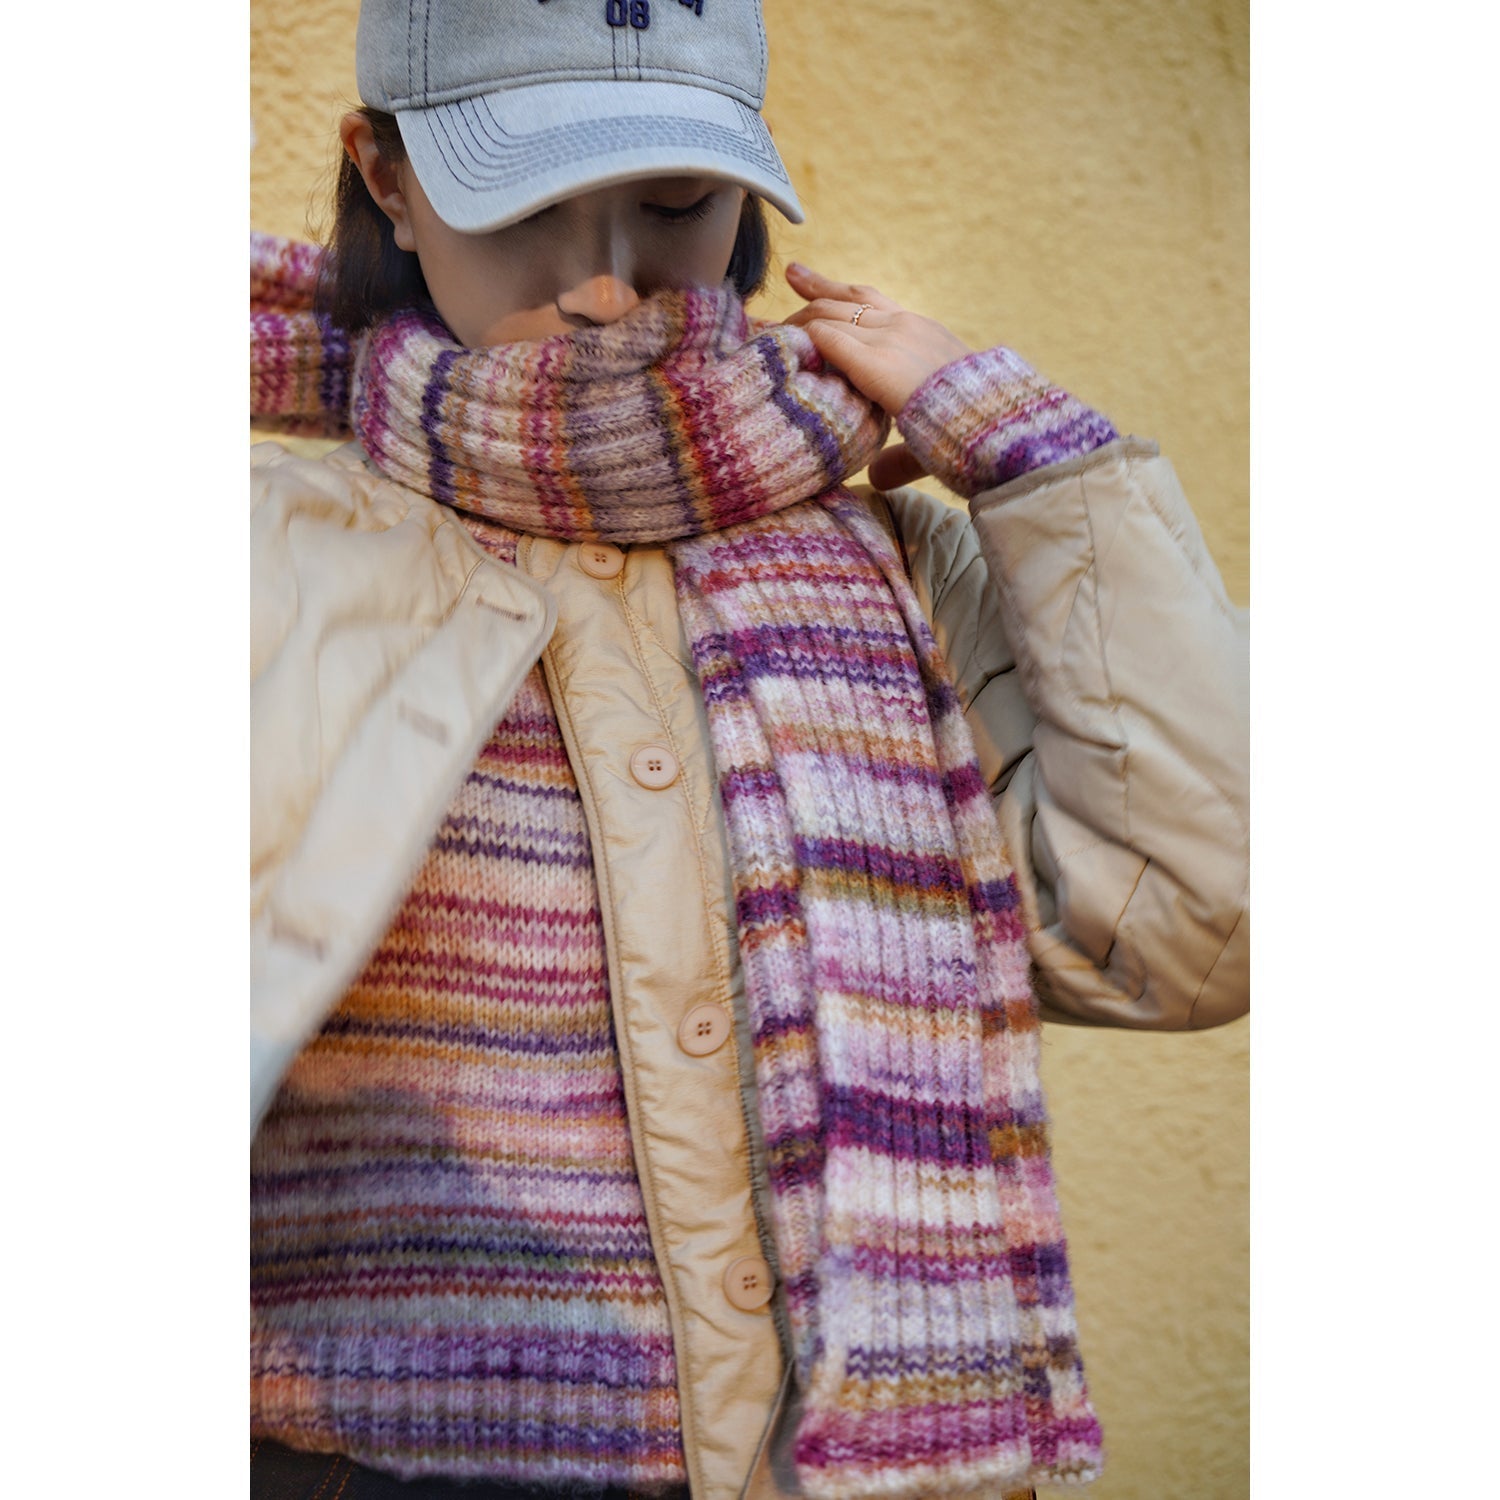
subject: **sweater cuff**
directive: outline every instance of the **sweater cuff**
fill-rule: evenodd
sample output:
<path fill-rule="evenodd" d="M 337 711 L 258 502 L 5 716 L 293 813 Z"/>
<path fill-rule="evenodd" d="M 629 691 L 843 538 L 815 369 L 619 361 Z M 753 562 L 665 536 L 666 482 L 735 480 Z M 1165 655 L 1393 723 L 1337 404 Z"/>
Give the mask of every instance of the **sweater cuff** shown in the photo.
<path fill-rule="evenodd" d="M 958 358 L 932 374 L 911 396 L 895 420 L 908 447 L 927 471 L 965 499 L 1045 466 L 1085 454 L 1119 438 L 1110 420 L 1052 385 L 1009 349 L 997 347 Z"/>

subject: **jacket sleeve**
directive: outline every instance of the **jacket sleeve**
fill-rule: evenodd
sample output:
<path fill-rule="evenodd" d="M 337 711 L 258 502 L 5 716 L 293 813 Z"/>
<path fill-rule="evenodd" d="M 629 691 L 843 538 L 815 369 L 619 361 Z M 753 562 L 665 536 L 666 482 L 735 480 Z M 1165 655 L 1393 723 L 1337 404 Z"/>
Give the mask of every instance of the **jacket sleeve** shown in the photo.
<path fill-rule="evenodd" d="M 1050 388 L 1005 350 L 961 360 L 919 390 L 898 419 L 909 445 L 931 472 L 969 499 L 969 515 L 913 489 L 887 495 L 917 590 L 956 677 L 1018 879 L 1045 1017 L 1146 1029 L 1199 1029 L 1233 1020 L 1248 1010 L 1248 661 L 1246 616 L 1230 603 L 1170 464 L 1149 443 L 1118 438 L 1104 420 Z M 1018 395 L 1016 371 L 1035 383 Z"/>

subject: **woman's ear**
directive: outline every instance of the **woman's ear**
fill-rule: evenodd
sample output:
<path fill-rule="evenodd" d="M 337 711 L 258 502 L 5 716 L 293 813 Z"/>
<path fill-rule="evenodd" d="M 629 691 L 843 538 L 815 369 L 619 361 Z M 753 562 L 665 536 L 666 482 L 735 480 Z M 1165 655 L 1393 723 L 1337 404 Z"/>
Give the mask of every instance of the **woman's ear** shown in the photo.
<path fill-rule="evenodd" d="M 414 252 L 416 247 L 407 200 L 402 187 L 402 168 L 390 162 L 381 152 L 368 117 L 359 112 L 350 112 L 340 123 L 340 136 L 344 149 L 360 173 L 372 199 L 392 222 L 397 248 Z"/>

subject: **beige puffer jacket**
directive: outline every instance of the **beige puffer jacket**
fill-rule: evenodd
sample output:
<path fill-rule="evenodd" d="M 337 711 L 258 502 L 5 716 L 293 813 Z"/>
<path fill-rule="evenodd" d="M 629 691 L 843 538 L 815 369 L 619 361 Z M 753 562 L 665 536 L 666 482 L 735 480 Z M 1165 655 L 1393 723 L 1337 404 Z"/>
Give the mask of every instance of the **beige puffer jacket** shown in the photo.
<path fill-rule="evenodd" d="M 451 797 L 530 667 L 541 658 L 589 824 L 608 950 L 611 995 L 637 1167 L 673 1327 L 688 1471 L 694 1500 L 795 1494 L 778 1440 L 792 1429 L 780 1303 L 744 1311 L 728 1298 L 724 1272 L 750 1256 L 775 1276 L 729 869 L 704 713 L 677 613 L 670 563 L 662 549 L 523 540 L 515 569 L 487 557 L 448 510 L 369 471 L 356 444 L 316 461 L 265 443 L 253 449 L 252 520 L 252 1115 L 258 1122 L 287 1067 L 357 975 L 400 902 Z M 1044 1016 L 1158 1030 L 1208 1027 L 1240 1016 L 1248 1005 L 1247 622 L 1229 602 L 1171 467 L 1151 445 L 1130 438 L 975 497 L 967 515 L 913 489 L 866 497 L 892 527 L 958 683 L 1020 882 Z M 676 1040 L 683 1014 L 707 1000 L 733 1008 L 733 1046 L 690 1057 Z M 630 755 L 651 744 L 677 760 L 677 779 L 658 791 L 631 776 Z"/>

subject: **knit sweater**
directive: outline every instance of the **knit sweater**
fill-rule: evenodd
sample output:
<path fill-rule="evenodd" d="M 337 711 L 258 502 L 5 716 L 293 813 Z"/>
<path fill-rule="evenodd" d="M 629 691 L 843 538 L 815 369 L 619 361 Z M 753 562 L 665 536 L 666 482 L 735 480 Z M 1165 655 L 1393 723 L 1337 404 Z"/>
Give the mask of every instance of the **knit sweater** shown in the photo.
<path fill-rule="evenodd" d="M 634 1168 L 611 1017 L 601 923 L 582 808 L 539 667 L 534 668 L 450 808 L 404 904 L 359 980 L 294 1066 L 256 1137 L 252 1157 L 252 1431 L 304 1449 L 338 1451 L 397 1473 L 489 1477 L 645 1486 L 683 1481 L 671 1332 Z M 504 561 L 514 560 L 515 537 L 473 521 L 474 535 Z"/>

